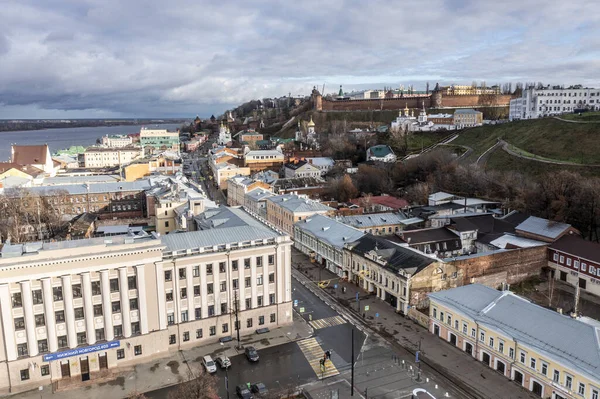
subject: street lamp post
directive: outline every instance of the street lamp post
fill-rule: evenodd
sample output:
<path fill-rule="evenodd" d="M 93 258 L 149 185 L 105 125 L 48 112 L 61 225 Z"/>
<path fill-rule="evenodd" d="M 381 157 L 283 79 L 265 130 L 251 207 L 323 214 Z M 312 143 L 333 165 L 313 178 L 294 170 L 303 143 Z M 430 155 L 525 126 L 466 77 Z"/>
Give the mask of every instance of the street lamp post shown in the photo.
<path fill-rule="evenodd" d="M 238 344 L 238 349 L 241 348 L 240 333 L 240 328 L 238 316 L 239 312 L 238 290 L 236 290 L 235 293 L 234 301 L 235 315 L 235 326 Z"/>

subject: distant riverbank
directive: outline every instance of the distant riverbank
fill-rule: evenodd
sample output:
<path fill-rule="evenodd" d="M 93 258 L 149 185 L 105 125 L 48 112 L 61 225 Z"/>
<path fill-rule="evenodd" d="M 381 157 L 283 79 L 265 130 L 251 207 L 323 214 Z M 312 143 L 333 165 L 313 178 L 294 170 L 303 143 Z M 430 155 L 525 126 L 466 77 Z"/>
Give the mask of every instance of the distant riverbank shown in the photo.
<path fill-rule="evenodd" d="M 187 121 L 184 119 L 170 119 L 166 120 L 158 119 L 132 119 L 112 120 L 90 119 L 77 119 L 73 120 L 0 120 L 0 132 L 17 131 L 25 131 L 51 129 L 58 129 L 84 127 L 99 127 L 122 126 L 154 125 L 159 124 L 176 124 L 180 125 Z"/>
<path fill-rule="evenodd" d="M 4 132 L 0 132 L 0 161 L 4 162 L 9 160 L 11 156 L 11 144 L 30 145 L 48 144 L 51 153 L 74 146 L 87 146 L 94 145 L 99 138 L 106 135 L 127 134 L 138 133 L 143 126 L 150 127 L 156 127 L 173 131 L 177 130 L 181 125 L 181 123 L 170 123 L 166 124 L 145 124 L 89 127 L 56 128 L 52 129 L 27 130 Z"/>

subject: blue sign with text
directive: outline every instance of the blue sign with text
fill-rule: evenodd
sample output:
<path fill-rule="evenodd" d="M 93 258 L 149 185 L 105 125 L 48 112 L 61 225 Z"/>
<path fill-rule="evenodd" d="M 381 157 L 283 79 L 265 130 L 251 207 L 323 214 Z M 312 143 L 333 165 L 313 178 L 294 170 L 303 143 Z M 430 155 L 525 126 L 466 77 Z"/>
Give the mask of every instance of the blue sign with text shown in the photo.
<path fill-rule="evenodd" d="M 79 355 L 86 355 L 84 354 L 105 350 L 120 347 L 120 341 L 113 341 L 90 346 L 59 352 L 48 354 L 43 356 L 43 361 L 47 362 L 49 361 L 58 360 Z"/>

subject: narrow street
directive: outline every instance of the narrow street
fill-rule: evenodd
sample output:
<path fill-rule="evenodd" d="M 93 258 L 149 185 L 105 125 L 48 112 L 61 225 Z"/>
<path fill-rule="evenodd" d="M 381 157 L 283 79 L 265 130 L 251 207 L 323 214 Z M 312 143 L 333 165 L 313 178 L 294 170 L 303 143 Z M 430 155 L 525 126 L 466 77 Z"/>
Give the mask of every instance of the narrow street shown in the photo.
<path fill-rule="evenodd" d="M 428 390 L 437 397 L 444 397 L 446 392 L 453 398 L 490 398 L 499 399 L 512 398 L 516 399 L 535 398 L 535 395 L 527 391 L 492 369 L 487 367 L 462 351 L 435 336 L 419 325 L 399 314 L 387 303 L 380 300 L 353 284 L 340 280 L 337 276 L 315 263 L 311 263 L 307 256 L 294 249 L 292 252 L 293 274 L 297 280 L 302 281 L 335 307 L 339 313 L 352 320 L 356 320 L 356 325 L 368 332 L 369 339 L 365 348 L 365 364 L 369 358 L 370 340 L 388 350 L 382 352 L 390 356 L 394 355 L 408 366 L 418 367 L 415 363 L 415 354 L 421 344 L 421 368 L 424 378 L 434 383 L 434 388 Z M 355 382 L 362 392 L 365 388 L 385 391 L 394 387 L 378 383 L 377 379 L 371 380 L 375 374 L 365 371 L 364 380 L 358 379 Z M 319 288 L 315 282 L 329 280 L 329 285 L 324 289 Z M 370 369 L 378 369 L 386 365 L 374 363 Z M 359 298 L 361 313 L 357 312 L 357 293 Z M 382 393 L 378 398 L 396 398 Z"/>

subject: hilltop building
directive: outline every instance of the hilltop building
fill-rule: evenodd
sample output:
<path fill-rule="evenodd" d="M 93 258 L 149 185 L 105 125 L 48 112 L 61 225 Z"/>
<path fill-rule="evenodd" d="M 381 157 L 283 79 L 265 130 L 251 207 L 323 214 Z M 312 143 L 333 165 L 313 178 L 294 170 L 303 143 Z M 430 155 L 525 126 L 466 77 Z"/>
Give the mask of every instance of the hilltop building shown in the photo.
<path fill-rule="evenodd" d="M 559 86 L 549 86 L 541 88 L 531 87 L 524 89 L 521 97 L 510 100 L 509 120 L 532 119 L 547 116 L 574 112 L 578 110 L 600 110 L 600 89 L 590 88 L 585 88 L 580 85 L 577 85 L 566 88 Z"/>

